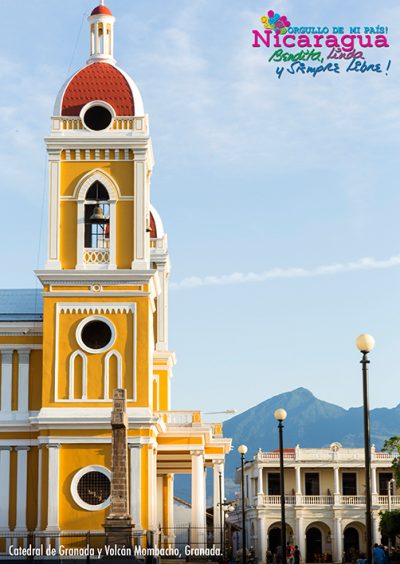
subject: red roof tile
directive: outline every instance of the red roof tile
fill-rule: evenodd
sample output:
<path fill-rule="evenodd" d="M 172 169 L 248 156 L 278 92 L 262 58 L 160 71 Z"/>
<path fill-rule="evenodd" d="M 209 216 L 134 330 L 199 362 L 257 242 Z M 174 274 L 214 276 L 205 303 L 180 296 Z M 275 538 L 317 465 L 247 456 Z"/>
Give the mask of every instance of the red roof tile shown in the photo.
<path fill-rule="evenodd" d="M 92 17 L 94 15 L 102 14 L 107 15 L 111 15 L 112 17 L 112 12 L 107 7 L 103 5 L 100 5 L 96 7 L 91 13 Z"/>
<path fill-rule="evenodd" d="M 101 100 L 110 104 L 114 109 L 118 116 L 133 116 L 135 108 L 133 96 L 131 88 L 128 82 L 121 72 L 111 64 L 105 63 L 92 63 L 85 67 L 75 75 L 69 83 L 64 93 L 62 103 L 62 116 L 78 116 L 83 106 L 88 103 L 95 100 Z"/>

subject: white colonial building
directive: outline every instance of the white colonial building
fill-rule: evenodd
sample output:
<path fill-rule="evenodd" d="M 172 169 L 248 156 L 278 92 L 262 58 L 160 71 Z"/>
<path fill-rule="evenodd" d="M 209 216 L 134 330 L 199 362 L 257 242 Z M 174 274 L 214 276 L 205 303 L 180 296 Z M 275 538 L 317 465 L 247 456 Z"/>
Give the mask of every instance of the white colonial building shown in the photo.
<path fill-rule="evenodd" d="M 284 449 L 285 479 L 285 497 L 287 532 L 287 540 L 299 546 L 304 562 L 342 562 L 343 556 L 365 551 L 366 543 L 365 510 L 365 483 L 364 450 L 359 448 L 344 448 L 338 443 L 334 443 L 328 448 L 302 448 Z M 280 494 L 279 451 L 262 452 L 260 448 L 253 461 L 245 463 L 245 505 L 247 546 L 254 548 L 259 559 L 264 561 L 267 549 L 273 552 L 280 543 Z M 375 451 L 374 445 L 371 450 L 372 476 L 373 542 L 380 542 L 379 523 L 379 511 L 388 508 L 388 482 L 393 476 L 391 467 L 392 457 L 387 453 Z M 393 508 L 400 508 L 400 495 L 392 489 L 390 499 Z M 237 473 L 236 482 L 241 483 L 241 469 Z M 235 519 L 241 519 L 239 510 Z"/>

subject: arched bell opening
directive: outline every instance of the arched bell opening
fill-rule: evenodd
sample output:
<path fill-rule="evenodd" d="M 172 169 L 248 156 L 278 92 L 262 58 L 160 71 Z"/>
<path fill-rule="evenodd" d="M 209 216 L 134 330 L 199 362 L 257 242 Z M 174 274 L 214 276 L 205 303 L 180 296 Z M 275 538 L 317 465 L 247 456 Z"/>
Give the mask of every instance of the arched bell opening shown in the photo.
<path fill-rule="evenodd" d="M 84 242 L 85 249 L 99 252 L 98 254 L 103 256 L 105 262 L 109 262 L 109 256 L 108 251 L 110 244 L 110 198 L 107 190 L 99 181 L 95 181 L 90 187 L 86 194 L 84 216 L 85 225 Z"/>

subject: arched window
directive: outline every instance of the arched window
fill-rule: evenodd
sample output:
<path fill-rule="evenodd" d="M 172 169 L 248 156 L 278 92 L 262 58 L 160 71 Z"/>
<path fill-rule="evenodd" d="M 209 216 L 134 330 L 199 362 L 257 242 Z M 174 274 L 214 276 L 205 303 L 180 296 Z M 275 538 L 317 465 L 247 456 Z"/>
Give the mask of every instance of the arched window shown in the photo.
<path fill-rule="evenodd" d="M 95 181 L 88 190 L 86 194 L 85 205 L 85 249 L 105 249 L 109 248 L 110 225 L 109 220 L 110 212 L 109 195 L 105 187 L 99 181 Z"/>
<path fill-rule="evenodd" d="M 105 357 L 104 362 L 104 399 L 109 400 L 112 396 L 112 392 L 115 387 L 122 388 L 122 358 L 119 352 L 114 350 L 115 351 L 109 351 Z"/>
<path fill-rule="evenodd" d="M 95 170 L 83 177 L 75 190 L 75 195 L 77 202 L 77 256 L 76 269 L 116 269 L 116 204 L 120 193 L 117 185 L 107 174 L 99 170 Z"/>

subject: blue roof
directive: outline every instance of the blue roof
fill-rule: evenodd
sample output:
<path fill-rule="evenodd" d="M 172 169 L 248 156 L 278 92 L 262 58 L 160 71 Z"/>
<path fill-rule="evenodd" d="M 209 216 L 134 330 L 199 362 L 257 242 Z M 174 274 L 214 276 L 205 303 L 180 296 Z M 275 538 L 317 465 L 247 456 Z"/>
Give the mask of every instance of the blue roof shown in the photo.
<path fill-rule="evenodd" d="M 42 290 L 38 289 L 0 289 L 0 321 L 41 321 L 43 318 L 43 303 Z"/>

